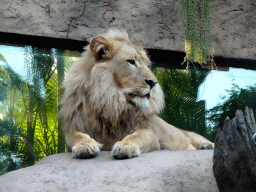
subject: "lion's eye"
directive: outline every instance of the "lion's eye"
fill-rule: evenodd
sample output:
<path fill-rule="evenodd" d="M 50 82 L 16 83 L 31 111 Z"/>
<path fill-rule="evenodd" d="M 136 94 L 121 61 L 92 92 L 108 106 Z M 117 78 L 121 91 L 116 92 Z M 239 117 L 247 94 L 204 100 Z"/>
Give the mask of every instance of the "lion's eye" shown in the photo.
<path fill-rule="evenodd" d="M 135 60 L 127 60 L 128 63 L 132 65 L 136 66 L 136 64 Z"/>

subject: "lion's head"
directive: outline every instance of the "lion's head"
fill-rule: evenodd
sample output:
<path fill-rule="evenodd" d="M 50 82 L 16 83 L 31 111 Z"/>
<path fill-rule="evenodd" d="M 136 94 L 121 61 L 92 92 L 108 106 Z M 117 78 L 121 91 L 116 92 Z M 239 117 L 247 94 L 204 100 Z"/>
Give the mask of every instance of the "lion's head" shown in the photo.
<path fill-rule="evenodd" d="M 150 69 L 151 63 L 144 49 L 133 45 L 130 41 L 126 32 L 117 30 L 111 30 L 107 33 L 93 39 L 79 61 L 74 64 L 68 73 L 64 82 L 65 93 L 62 102 L 62 113 L 66 122 L 67 126 L 74 126 L 80 129 L 79 125 L 89 122 L 88 118 L 92 120 L 92 118 L 99 119 L 104 119 L 114 124 L 122 118 L 131 118 L 126 121 L 133 121 L 137 117 L 147 117 L 153 114 L 158 113 L 163 109 L 164 103 L 163 93 L 158 83 L 156 78 Z"/>
<path fill-rule="evenodd" d="M 90 80 L 91 90 L 90 97 L 94 104 L 98 109 L 102 109 L 107 106 L 108 106 L 111 111 L 120 114 L 124 110 L 132 108 L 138 109 L 140 111 L 145 115 L 153 113 L 159 113 L 162 108 L 164 103 L 162 90 L 158 84 L 156 77 L 153 74 L 150 69 L 151 65 L 149 58 L 143 48 L 134 46 L 128 39 L 128 35 L 124 32 L 116 31 L 110 31 L 105 35 L 99 36 L 94 39 L 93 40 L 90 45 L 90 50 L 95 60 L 95 64 L 91 71 Z"/>

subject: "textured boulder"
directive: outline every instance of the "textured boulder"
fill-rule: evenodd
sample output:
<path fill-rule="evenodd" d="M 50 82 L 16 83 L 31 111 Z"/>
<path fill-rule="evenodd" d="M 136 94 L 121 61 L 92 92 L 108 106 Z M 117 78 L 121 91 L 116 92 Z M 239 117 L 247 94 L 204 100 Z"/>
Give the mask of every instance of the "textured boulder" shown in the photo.
<path fill-rule="evenodd" d="M 25 0 L 21 1 L 15 0 L 1 0 L 0 13 L 0 31 L 4 32 L 13 33 L 70 39 L 83 40 L 87 41 L 96 35 L 100 34 L 110 27 L 117 27 L 126 29 L 131 37 L 132 41 L 144 46 L 147 48 L 180 51 L 184 51 L 184 30 L 181 25 L 179 1 L 173 0 L 166 1 L 152 0 L 129 1 L 121 0 L 116 1 L 96 0 L 79 1 L 75 0 Z M 214 44 L 215 54 L 219 56 L 241 58 L 256 59 L 256 25 L 255 21 L 256 17 L 256 2 L 252 0 L 213 0 L 212 3 L 215 7 L 213 26 L 212 32 L 214 36 Z"/>
<path fill-rule="evenodd" d="M 116 160 L 110 157 L 110 152 L 101 151 L 98 157 L 91 159 L 73 159 L 71 153 L 66 153 L 58 154 L 46 157 L 33 166 L 10 172 L 0 176 L 0 192 L 14 191 L 16 192 L 53 191 L 59 192 L 66 191 L 74 191 L 78 192 L 91 191 L 113 191 L 122 192 L 131 191 L 135 192 L 150 191 L 160 192 L 169 191 L 187 191 L 191 192 L 202 191 L 213 192 L 218 191 L 217 186 L 212 173 L 212 162 L 213 150 L 200 150 L 196 151 L 155 151 L 143 154 L 139 157 L 125 160 Z"/>
<path fill-rule="evenodd" d="M 256 149 L 255 142 L 253 138 L 253 134 L 255 131 L 256 126 L 253 111 L 246 106 L 245 114 L 240 110 L 237 111 L 234 118 L 231 121 L 228 116 L 224 122 L 223 128 L 219 129 L 215 141 L 215 146 L 213 160 L 213 170 L 219 190 L 222 192 L 229 192 L 234 191 L 238 192 L 249 191 L 256 191 Z"/>

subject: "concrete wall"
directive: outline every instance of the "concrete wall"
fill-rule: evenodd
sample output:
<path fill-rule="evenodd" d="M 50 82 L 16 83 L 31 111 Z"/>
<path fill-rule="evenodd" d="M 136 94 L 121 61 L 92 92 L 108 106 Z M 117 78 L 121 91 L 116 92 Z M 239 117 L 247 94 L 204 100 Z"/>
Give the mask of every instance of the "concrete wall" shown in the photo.
<path fill-rule="evenodd" d="M 128 1 L 124 0 L 89 0 L 87 1 L 81 0 L 0 0 L 0 31 L 5 32 L 41 36 L 90 41 L 92 37 L 105 31 L 111 27 L 117 27 L 126 29 L 134 43 L 139 44 L 147 48 L 180 51 L 184 51 L 184 35 L 179 16 L 180 14 L 179 4 L 177 0 L 132 0 Z M 234 58 L 239 58 L 256 59 L 256 0 L 215 0 L 215 13 L 213 30 L 214 40 L 215 55 Z"/>

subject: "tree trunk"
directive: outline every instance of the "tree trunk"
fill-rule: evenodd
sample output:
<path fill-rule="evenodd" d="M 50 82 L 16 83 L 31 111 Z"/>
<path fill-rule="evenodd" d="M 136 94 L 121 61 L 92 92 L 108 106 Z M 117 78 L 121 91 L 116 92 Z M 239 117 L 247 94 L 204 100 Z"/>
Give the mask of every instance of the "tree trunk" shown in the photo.
<path fill-rule="evenodd" d="M 213 160 L 213 172 L 220 192 L 233 192 L 256 191 L 256 151 L 255 140 L 253 139 L 253 135 L 255 132 L 256 125 L 252 109 L 246 107 L 244 115 L 241 110 L 237 110 L 234 118 L 231 120 L 227 116 L 225 120 L 223 127 L 218 129 L 215 141 L 215 146 Z"/>
<path fill-rule="evenodd" d="M 61 86 L 64 79 L 64 59 L 63 55 L 64 51 L 62 50 L 58 50 L 57 53 L 57 67 L 58 85 L 58 102 L 60 101 L 63 94 L 63 90 Z M 65 152 L 65 138 L 62 127 L 62 121 L 60 117 L 58 117 L 58 146 L 57 153 Z M 60 110 L 60 105 L 58 105 L 58 113 Z"/>
<path fill-rule="evenodd" d="M 29 87 L 29 105 L 27 117 L 27 137 L 26 148 L 27 154 L 26 156 L 28 165 L 33 165 L 35 161 L 36 157 L 35 156 L 33 144 L 34 138 L 33 118 L 34 114 L 34 95 L 33 91 L 31 87 Z"/>

